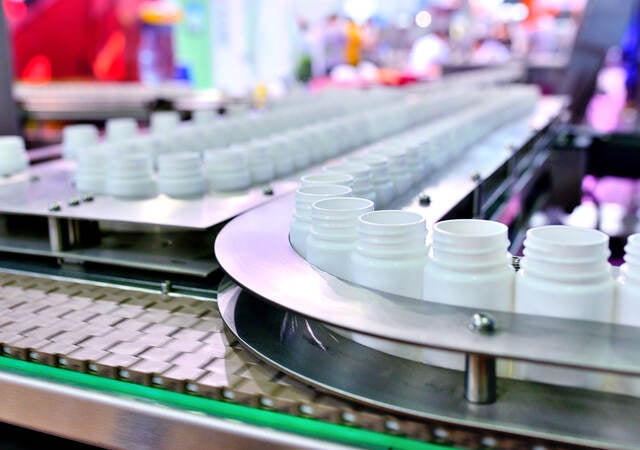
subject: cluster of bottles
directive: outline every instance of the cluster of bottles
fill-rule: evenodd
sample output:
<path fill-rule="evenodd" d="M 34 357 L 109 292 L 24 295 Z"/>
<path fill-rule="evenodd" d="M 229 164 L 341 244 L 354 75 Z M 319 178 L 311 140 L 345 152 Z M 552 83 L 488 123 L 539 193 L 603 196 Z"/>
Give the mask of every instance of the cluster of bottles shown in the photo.
<path fill-rule="evenodd" d="M 323 167 L 323 172 L 303 176 L 295 197 L 295 210 L 289 236 L 292 247 L 312 265 L 347 281 L 384 292 L 459 306 L 640 326 L 640 234 L 629 237 L 624 264 L 617 279 L 609 263 L 608 235 L 596 230 L 564 226 L 545 226 L 528 230 L 520 271 L 516 273 L 509 252 L 508 228 L 499 222 L 472 219 L 443 221 L 435 224 L 428 240 L 424 217 L 414 212 L 379 209 L 432 170 L 459 154 L 464 145 L 437 151 L 454 133 L 471 134 L 470 142 L 479 138 L 498 125 L 526 112 L 534 98 L 524 90 L 518 95 L 507 94 L 502 100 L 467 110 L 462 115 L 441 120 L 393 138 L 394 146 L 377 145 L 348 158 L 341 164 Z M 640 395 L 640 381 L 618 377 L 591 374 L 568 369 L 501 361 L 498 368 L 501 375 Z M 356 341 L 427 363 L 461 370 L 465 366 L 462 354 L 403 346 L 353 334 Z M 479 117 L 492 119 L 482 123 Z"/>
<path fill-rule="evenodd" d="M 180 123 L 178 115 L 172 112 L 158 112 L 151 116 L 151 133 L 142 135 L 133 119 L 121 118 L 108 120 L 104 139 L 100 139 L 96 128 L 90 125 L 75 125 L 65 128 L 63 145 L 65 158 L 76 160 L 75 183 L 80 192 L 115 196 L 119 198 L 151 198 L 158 194 L 179 198 L 196 198 L 208 192 L 235 192 L 285 176 L 336 156 L 387 137 L 420 123 L 469 107 L 482 100 L 480 86 L 491 85 L 504 77 L 503 71 L 487 71 L 470 74 L 460 74 L 448 80 L 407 91 L 384 88 L 373 88 L 365 91 L 345 90 L 328 90 L 294 104 L 284 104 L 273 110 L 216 120 L 212 112 L 198 111 L 191 122 Z"/>
<path fill-rule="evenodd" d="M 296 211 L 291 225 L 290 240 L 295 249 L 304 257 L 307 253 L 307 239 L 322 239 L 313 232 L 313 203 L 325 197 L 347 196 L 334 185 L 348 186 L 350 196 L 369 201 L 378 208 L 387 207 L 392 201 L 460 155 L 471 144 L 479 140 L 501 125 L 530 113 L 537 101 L 538 95 L 536 88 L 520 87 L 511 87 L 498 91 L 487 91 L 482 102 L 456 115 L 431 122 L 377 143 L 352 154 L 339 163 L 323 166 L 323 173 L 302 176 L 302 186 L 296 193 Z M 334 242 L 337 237 L 327 237 Z"/>
<path fill-rule="evenodd" d="M 176 112 L 158 112 L 151 115 L 150 134 L 140 134 L 135 120 L 127 118 L 112 119 L 107 122 L 105 140 L 100 140 L 97 129 L 91 125 L 74 125 L 65 127 L 63 145 L 65 158 L 76 160 L 75 183 L 79 192 L 110 195 L 120 198 L 151 198 L 159 193 L 178 198 L 194 198 L 211 191 L 223 192 L 238 191 L 285 176 L 336 156 L 350 150 L 406 128 L 437 114 L 466 106 L 472 100 L 460 93 L 443 94 L 416 102 L 398 98 L 397 94 L 381 90 L 378 94 L 349 93 L 348 107 L 334 107 L 324 100 L 305 106 L 287 108 L 254 118 L 218 120 L 201 113 L 190 123 L 181 123 Z"/>

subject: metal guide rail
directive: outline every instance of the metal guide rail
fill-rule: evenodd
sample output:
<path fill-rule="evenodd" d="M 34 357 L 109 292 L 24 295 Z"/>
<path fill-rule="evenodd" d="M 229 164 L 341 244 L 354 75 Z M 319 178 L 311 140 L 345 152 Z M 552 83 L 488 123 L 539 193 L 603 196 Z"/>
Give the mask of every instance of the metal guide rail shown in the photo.
<path fill-rule="evenodd" d="M 617 394 L 503 378 L 497 379 L 497 401 L 487 404 L 479 404 L 465 398 L 470 373 L 428 365 L 386 353 L 398 350 L 398 345 L 390 342 L 376 341 L 331 327 L 263 301 L 237 287 L 232 287 L 219 293 L 218 302 L 224 321 L 245 347 L 264 361 L 301 381 L 348 399 L 398 414 L 407 414 L 417 419 L 442 421 L 454 425 L 483 429 L 484 433 L 505 432 L 529 437 L 531 445 L 539 439 L 548 439 L 559 445 L 579 445 L 592 448 L 636 448 L 640 438 L 638 427 L 640 399 Z M 502 448 L 502 442 L 495 447 Z"/>
<path fill-rule="evenodd" d="M 0 420 L 81 441 L 109 447 L 125 447 L 136 444 L 157 449 L 170 443 L 192 443 L 194 447 L 244 448 L 259 443 L 276 448 L 342 448 L 337 444 L 387 448 L 437 448 L 426 443 L 474 447 L 524 448 L 535 444 L 556 448 L 544 439 L 527 440 L 506 432 L 483 430 L 397 415 L 325 394 L 293 379 L 250 355 L 233 336 L 226 334 L 216 303 L 184 297 L 170 298 L 160 295 L 24 276 L 0 273 L 0 343 L 3 356 L 0 360 Z"/>

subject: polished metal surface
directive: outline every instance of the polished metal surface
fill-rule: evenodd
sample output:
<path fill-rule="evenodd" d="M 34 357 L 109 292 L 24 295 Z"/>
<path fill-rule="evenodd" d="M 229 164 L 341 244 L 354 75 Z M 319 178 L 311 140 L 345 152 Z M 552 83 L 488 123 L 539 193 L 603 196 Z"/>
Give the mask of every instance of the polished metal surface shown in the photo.
<path fill-rule="evenodd" d="M 640 399 L 593 391 L 505 379 L 498 379 L 498 399 L 495 403 L 483 405 L 466 402 L 463 391 L 463 373 L 429 366 L 383 353 L 358 344 L 335 333 L 319 323 L 264 302 L 235 286 L 220 293 L 217 299 L 224 322 L 245 346 L 264 360 L 289 374 L 324 390 L 371 405 L 414 416 L 448 423 L 481 428 L 483 432 L 500 431 L 531 437 L 529 445 L 535 448 L 536 438 L 596 448 L 635 449 L 640 441 Z M 548 448 L 546 443 L 540 443 L 541 448 Z"/>
<path fill-rule="evenodd" d="M 153 225 L 191 229 L 204 229 L 225 221 L 242 212 L 269 201 L 273 198 L 295 190 L 297 183 L 292 181 L 274 181 L 271 185 L 273 189 L 273 195 L 265 195 L 262 187 L 257 186 L 242 192 L 224 194 L 220 193 L 209 193 L 201 198 L 192 200 L 177 200 L 162 195 L 146 200 L 121 200 L 108 196 L 96 196 L 91 202 L 83 201 L 79 206 L 68 206 L 69 200 L 82 197 L 73 186 L 73 172 L 74 162 L 65 160 L 57 160 L 33 166 L 27 173 L 10 177 L 0 181 L 0 213 L 30 215 Z M 57 211 L 51 211 L 50 206 L 57 203 L 61 208 Z"/>
<path fill-rule="evenodd" d="M 26 228 L 18 229 L 14 226 L 9 231 L 7 226 L 0 225 L 0 251 L 9 253 L 45 257 L 59 258 L 68 262 L 89 262 L 112 266 L 127 267 L 173 274 L 181 274 L 204 278 L 219 268 L 213 253 L 213 243 L 217 227 L 205 231 L 195 230 L 166 230 L 150 228 L 130 231 L 99 230 L 96 222 L 70 220 L 50 216 L 47 220 L 49 234 L 35 231 L 29 232 Z M 77 231 L 90 228 L 86 233 Z"/>
<path fill-rule="evenodd" d="M 261 449 L 265 448 L 286 449 L 343 449 L 348 447 L 271 429 L 180 410 L 140 399 L 115 396 L 7 372 L 0 372 L 0 417 L 2 421 L 94 445 L 110 448 L 145 449 L 188 449 Z"/>
<path fill-rule="evenodd" d="M 467 354 L 465 358 L 464 388 L 465 390 L 465 399 L 472 403 L 481 404 L 487 404 L 495 402 L 496 398 L 496 362 L 495 358 L 481 355 L 471 354 Z"/>

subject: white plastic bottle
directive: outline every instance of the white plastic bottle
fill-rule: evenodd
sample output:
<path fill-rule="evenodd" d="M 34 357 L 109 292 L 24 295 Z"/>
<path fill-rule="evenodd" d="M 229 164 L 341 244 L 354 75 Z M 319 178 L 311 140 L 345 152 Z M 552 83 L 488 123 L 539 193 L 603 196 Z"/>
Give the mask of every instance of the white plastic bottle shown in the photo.
<path fill-rule="evenodd" d="M 382 210 L 363 214 L 358 218 L 356 247 L 351 256 L 352 275 L 350 280 L 363 286 L 394 294 L 415 298 L 421 298 L 423 289 L 423 275 L 427 256 L 425 219 L 420 214 L 398 210 Z"/>
<path fill-rule="evenodd" d="M 277 136 L 271 138 L 267 141 L 269 146 L 267 150 L 270 158 L 273 163 L 276 177 L 281 177 L 292 173 L 295 169 L 295 162 L 292 153 L 293 149 L 290 140 L 283 136 Z"/>
<path fill-rule="evenodd" d="M 615 323 L 640 327 L 640 233 L 636 233 L 628 237 L 627 243 L 625 249 L 624 263 L 620 269 L 620 275 L 618 279 L 618 288 L 614 319 Z"/>
<path fill-rule="evenodd" d="M 406 192 L 411 186 L 413 182 L 413 177 L 408 165 L 406 153 L 403 149 L 392 147 L 374 149 L 375 153 L 381 154 L 385 156 L 389 159 L 389 173 L 394 186 L 395 196 L 398 196 Z"/>
<path fill-rule="evenodd" d="M 117 142 L 134 137 L 138 134 L 138 126 L 136 120 L 132 118 L 113 118 L 106 121 L 106 140 L 109 142 Z"/>
<path fill-rule="evenodd" d="M 168 133 L 176 129 L 180 123 L 180 117 L 178 112 L 174 111 L 156 111 L 150 114 L 150 127 L 151 133 L 156 134 L 163 134 Z"/>
<path fill-rule="evenodd" d="M 209 188 L 214 191 L 226 192 L 227 191 L 238 191 L 248 188 L 251 184 L 251 178 L 246 154 L 236 149 L 227 149 L 221 150 L 216 149 L 205 152 L 205 175 L 208 181 Z"/>
<path fill-rule="evenodd" d="M 111 144 L 101 143 L 77 153 L 77 165 L 74 177 L 76 189 L 81 193 L 97 195 L 106 194 L 107 167 L 109 156 L 112 152 L 110 148 Z"/>
<path fill-rule="evenodd" d="M 620 275 L 617 280 L 617 294 L 616 305 L 614 309 L 614 323 L 629 326 L 640 327 L 640 233 L 636 233 L 628 237 L 627 243 L 625 247 L 624 263 L 620 269 Z M 640 378 L 636 377 L 618 376 L 610 376 L 609 387 L 615 392 L 629 395 L 640 396 Z"/>
<path fill-rule="evenodd" d="M 357 218 L 367 212 L 373 211 L 374 205 L 372 201 L 367 199 L 354 197 L 337 197 L 316 201 L 312 206 L 312 221 L 311 230 L 307 239 L 306 259 L 311 264 L 326 272 L 343 279 L 351 280 L 351 253 L 355 250 Z"/>
<path fill-rule="evenodd" d="M 524 244 L 524 256 L 521 261 L 521 268 L 516 277 L 515 290 L 515 312 L 573 319 L 607 322 L 612 321 L 615 290 L 615 285 L 608 260 L 609 255 L 608 236 L 597 230 L 567 226 L 553 225 L 528 230 Z M 542 382 L 600 389 L 605 379 L 603 375 L 559 367 L 554 367 L 529 363 L 518 363 L 515 368 L 518 376 Z"/>
<path fill-rule="evenodd" d="M 515 271 L 511 264 L 512 257 L 508 252 L 509 241 L 507 227 L 499 222 L 471 219 L 457 219 L 438 222 L 434 225 L 429 256 L 424 272 L 423 299 L 431 301 L 460 306 L 493 310 L 512 311 L 513 305 L 513 291 Z M 459 370 L 464 369 L 464 356 L 459 353 L 436 350 L 425 350 L 424 359 L 426 363 Z M 506 372 L 502 364 L 498 371 Z"/>
<path fill-rule="evenodd" d="M 513 290 L 515 271 L 511 264 L 512 257 L 508 252 L 508 228 L 502 223 L 487 220 L 465 219 L 443 221 L 436 223 L 433 229 L 433 241 L 429 254 L 429 262 L 424 272 L 424 290 L 421 297 L 427 300 L 461 306 L 506 311 L 513 310 Z"/>
<path fill-rule="evenodd" d="M 184 152 L 182 153 L 171 153 L 160 156 L 158 160 L 158 175 L 157 180 L 159 193 L 176 198 L 183 198 L 187 199 L 201 196 L 207 190 L 206 181 L 202 169 L 202 162 L 198 153 L 194 152 Z"/>
<path fill-rule="evenodd" d="M 393 183 L 389 175 L 389 162 L 386 156 L 374 154 L 360 154 L 346 158 L 350 162 L 360 163 L 368 165 L 371 169 L 371 177 L 373 188 L 376 194 L 376 207 L 383 208 L 388 205 L 393 199 L 395 195 L 395 191 Z"/>
<path fill-rule="evenodd" d="M 152 163 L 150 155 L 142 153 L 137 153 L 122 154 L 117 157 L 109 157 L 108 166 L 106 188 L 108 194 L 117 198 L 128 199 L 144 199 L 154 197 L 157 193 L 155 181 L 152 175 Z"/>
<path fill-rule="evenodd" d="M 508 252 L 509 242 L 507 235 L 508 229 L 504 224 L 487 220 L 465 219 L 439 221 L 433 226 L 432 243 L 429 252 L 429 259 L 424 271 L 423 299 L 451 305 L 494 310 L 511 311 L 513 306 L 513 287 L 515 271 L 511 263 L 511 256 Z M 424 359 L 426 363 L 458 370 L 464 370 L 464 354 L 439 350 L 424 350 Z M 499 372 L 506 372 L 505 368 L 499 367 Z"/>
<path fill-rule="evenodd" d="M 268 145 L 263 139 L 258 141 L 250 142 L 246 147 L 248 162 L 252 183 L 255 184 L 266 183 L 272 180 L 275 176 L 275 167 L 273 162 L 268 153 Z"/>
<path fill-rule="evenodd" d="M 302 187 L 297 190 L 295 196 L 295 211 L 290 226 L 289 240 L 293 248 L 304 258 L 306 255 L 306 241 L 311 228 L 311 216 L 312 204 L 317 201 L 325 198 L 336 197 L 347 197 L 351 195 L 351 188 L 347 186 L 322 184 L 317 185 Z"/>
<path fill-rule="evenodd" d="M 29 163 L 27 154 L 25 148 L 24 140 L 19 136 L 0 136 L 0 175 L 5 176 L 15 174 L 21 172 L 26 169 Z"/>
<path fill-rule="evenodd" d="M 376 199 L 376 195 L 371 180 L 371 170 L 370 166 L 364 164 L 350 163 L 342 163 L 323 167 L 324 171 L 329 172 L 346 173 L 352 176 L 354 180 L 352 187 L 352 195 L 355 197 L 359 197 L 368 199 L 375 203 Z"/>
<path fill-rule="evenodd" d="M 308 186 L 326 184 L 340 185 L 352 187 L 353 183 L 353 178 L 351 175 L 344 173 L 331 173 L 327 172 L 325 173 L 318 173 L 303 175 L 300 180 L 302 186 Z"/>
<path fill-rule="evenodd" d="M 76 159 L 78 153 L 85 150 L 87 148 L 96 145 L 99 141 L 99 136 L 97 127 L 91 124 L 79 124 L 66 126 L 63 130 L 63 139 L 62 143 L 63 149 L 63 157 L 66 159 Z"/>
<path fill-rule="evenodd" d="M 610 322 L 612 318 L 615 287 L 611 274 L 611 270 L 608 260 L 610 254 L 607 235 L 597 230 L 568 226 L 555 225 L 529 229 L 524 242 L 524 256 L 521 261 L 521 269 L 517 274 L 515 304 L 516 312 L 595 321 Z"/>

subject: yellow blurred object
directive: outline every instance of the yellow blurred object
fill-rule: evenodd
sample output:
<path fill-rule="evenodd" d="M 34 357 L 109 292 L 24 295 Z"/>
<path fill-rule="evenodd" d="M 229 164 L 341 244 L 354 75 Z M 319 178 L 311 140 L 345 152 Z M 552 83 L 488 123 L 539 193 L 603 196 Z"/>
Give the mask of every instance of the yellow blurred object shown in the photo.
<path fill-rule="evenodd" d="M 267 87 L 264 83 L 260 83 L 255 86 L 253 93 L 253 103 L 256 108 L 262 108 L 265 106 L 268 96 L 268 91 Z"/>
<path fill-rule="evenodd" d="M 359 27 L 352 21 L 347 22 L 346 30 L 345 59 L 347 64 L 355 66 L 359 63 L 362 45 L 362 41 Z"/>
<path fill-rule="evenodd" d="M 182 11 L 178 6 L 170 2 L 165 2 L 162 1 L 158 2 L 146 2 L 141 5 L 139 9 L 139 17 L 144 23 L 154 25 L 170 25 L 178 23 L 182 18 Z"/>

